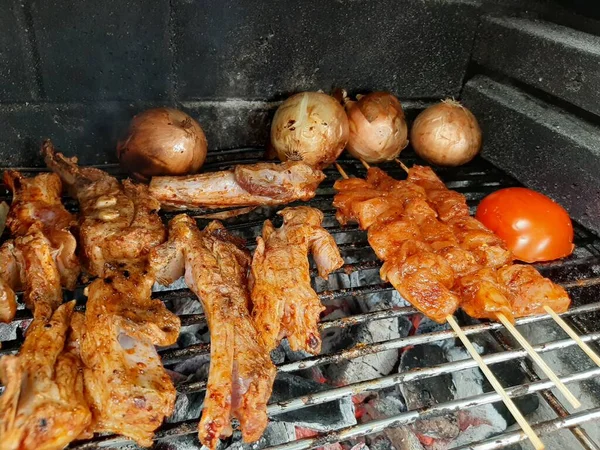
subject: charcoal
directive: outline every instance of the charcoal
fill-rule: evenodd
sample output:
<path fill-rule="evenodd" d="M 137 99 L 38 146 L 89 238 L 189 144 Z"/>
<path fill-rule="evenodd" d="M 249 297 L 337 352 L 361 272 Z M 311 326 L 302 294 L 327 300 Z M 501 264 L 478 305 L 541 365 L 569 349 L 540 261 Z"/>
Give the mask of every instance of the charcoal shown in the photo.
<path fill-rule="evenodd" d="M 19 327 L 19 323 L 15 321 L 7 324 L 0 323 L 0 341 L 5 342 L 3 341 L 8 341 L 13 340 L 17 338 L 17 331 Z"/>
<path fill-rule="evenodd" d="M 408 450 L 423 450 L 422 446 L 414 432 L 407 426 L 400 426 L 402 427 L 387 428 L 380 433 L 373 434 L 367 437 L 367 441 L 368 445 L 371 450 L 393 450 L 397 449 Z M 393 396 L 373 398 L 364 406 L 371 421 L 385 418 L 405 412 L 406 408 L 403 402 L 399 399 Z"/>
<path fill-rule="evenodd" d="M 302 351 L 293 351 L 290 347 L 286 338 L 281 343 L 280 347 L 284 352 L 287 360 L 294 362 L 309 358 L 313 356 L 310 353 Z M 305 370 L 301 370 L 296 373 L 303 377 L 314 381 L 318 383 L 326 379 L 325 378 L 321 367 L 312 367 Z"/>
<path fill-rule="evenodd" d="M 452 387 L 452 374 L 442 374 L 436 377 L 404 383 L 398 386 L 405 399 L 408 409 L 412 410 L 429 407 L 436 404 L 454 400 L 455 396 Z M 447 362 L 443 349 L 436 345 L 425 344 L 412 347 L 403 353 L 400 365 L 400 371 L 405 372 L 417 368 L 435 366 Z M 454 439 L 460 432 L 457 414 L 450 414 L 418 420 L 412 426 L 416 432 L 422 435 L 436 439 Z"/>
<path fill-rule="evenodd" d="M 173 414 L 166 420 L 169 423 L 174 423 L 187 420 L 198 419 L 201 415 L 204 393 L 194 393 L 192 394 L 179 394 L 176 399 L 174 410 Z"/>
<path fill-rule="evenodd" d="M 275 349 L 270 354 L 272 362 L 277 365 L 285 363 L 284 362 L 286 357 L 285 350 L 280 346 Z"/>
<path fill-rule="evenodd" d="M 236 430 L 228 443 L 221 443 L 218 450 L 257 450 L 289 442 L 295 440 L 296 438 L 295 426 L 291 423 L 271 421 L 268 425 L 260 439 L 256 442 L 251 444 L 247 444 L 242 441 L 241 432 Z"/>
<path fill-rule="evenodd" d="M 520 360 L 516 359 L 495 364 L 493 365 L 495 375 L 502 386 L 514 386 L 524 384 L 530 381 L 520 366 L 521 364 Z M 479 334 L 470 338 L 480 353 L 485 354 L 497 353 L 504 350 L 491 335 L 485 334 Z M 535 393 L 515 398 L 514 402 L 524 416 L 531 414 L 537 410 L 539 406 L 539 398 Z M 493 406 L 506 421 L 507 427 L 516 423 L 514 417 L 508 410 L 503 402 L 496 402 Z M 479 369 L 473 369 L 480 374 L 482 381 L 482 390 L 478 391 L 477 393 L 494 391 L 486 378 L 482 375 Z M 469 358 L 465 355 L 462 359 Z"/>
<path fill-rule="evenodd" d="M 325 371 L 328 379 L 337 385 L 346 384 L 377 378 L 387 375 L 393 371 L 399 359 L 398 350 L 389 350 L 356 358 L 334 365 L 328 366 Z M 360 344 L 368 344 L 395 339 L 405 336 L 410 328 L 410 323 L 404 318 L 390 318 L 361 324 L 351 328 L 346 336 L 346 347 L 354 347 Z"/>
<path fill-rule="evenodd" d="M 188 359 L 178 364 L 174 367 L 174 371 L 182 375 L 190 375 L 194 377 L 194 381 L 207 380 L 210 363 L 210 354 L 204 354 L 197 356 Z"/>
<path fill-rule="evenodd" d="M 396 290 L 391 290 L 373 294 L 366 295 L 360 298 L 359 305 L 363 312 L 368 312 L 393 308 L 396 307 L 405 307 L 411 305 L 405 300 L 404 300 Z"/>
<path fill-rule="evenodd" d="M 321 432 L 327 432 L 357 424 L 354 412 L 354 406 L 350 398 L 344 398 L 330 402 L 280 414 L 274 417 L 273 420 L 288 422 L 297 426 Z M 276 378 L 270 403 L 280 402 L 332 388 L 332 386 L 315 382 L 293 374 L 279 373 Z"/>

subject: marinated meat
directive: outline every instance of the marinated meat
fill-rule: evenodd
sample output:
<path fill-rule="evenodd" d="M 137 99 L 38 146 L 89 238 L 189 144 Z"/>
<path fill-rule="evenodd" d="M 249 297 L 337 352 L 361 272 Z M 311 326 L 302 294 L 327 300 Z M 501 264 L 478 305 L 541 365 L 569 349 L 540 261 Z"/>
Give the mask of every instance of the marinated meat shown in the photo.
<path fill-rule="evenodd" d="M 199 425 L 199 438 L 202 444 L 215 450 L 219 439 L 232 435 L 231 417 L 239 420 L 244 442 L 253 442 L 259 439 L 268 423 L 266 408 L 271 392 L 276 370 L 270 359 L 268 351 L 262 345 L 248 309 L 250 300 L 247 284 L 247 273 L 251 258 L 240 239 L 230 235 L 220 223 L 212 222 L 201 232 L 196 226 L 195 221 L 186 215 L 178 215 L 169 223 L 169 240 L 151 252 L 150 263 L 162 284 L 169 284 L 184 274 L 187 285 L 200 299 L 208 321 L 211 338 L 211 356 L 207 389 L 202 416 Z"/>
<path fill-rule="evenodd" d="M 83 378 L 77 347 L 77 335 L 69 331 L 75 301 L 59 306 L 50 318 L 35 318 L 28 329 L 25 340 L 18 354 L 5 356 L 0 359 L 0 379 L 6 388 L 0 400 L 0 441 L 2 450 L 60 450 L 79 437 L 90 424 L 91 414 L 84 395 Z"/>
<path fill-rule="evenodd" d="M 46 140 L 43 145 L 43 152 L 47 166 L 59 175 L 73 196 L 79 201 L 81 212 L 79 224 L 80 230 L 80 239 L 85 259 L 84 263 L 90 275 L 102 277 L 113 268 L 128 265 L 139 266 L 144 260 L 151 248 L 163 242 L 165 238 L 165 229 L 157 213 L 160 207 L 159 203 L 150 196 L 146 186 L 134 184 L 127 179 L 121 183 L 115 178 L 96 168 L 77 166 L 77 158 L 67 158 L 56 152 L 51 142 Z"/>
<path fill-rule="evenodd" d="M 80 339 L 80 352 L 84 367 L 85 391 L 93 416 L 89 432 L 112 432 L 132 438 L 141 446 L 151 446 L 154 432 L 173 411 L 176 395 L 174 385 L 163 367 L 154 345 L 167 346 L 175 343 L 179 334 L 180 319 L 168 310 L 160 300 L 151 299 L 151 289 L 155 279 L 151 274 L 131 272 L 117 272 L 92 282 L 89 286 L 85 315 L 85 320 L 78 324 Z"/>
<path fill-rule="evenodd" d="M 183 209 L 204 207 L 211 208 L 275 205 L 285 204 L 297 200 L 308 200 L 314 197 L 318 186 L 325 178 L 323 172 L 312 168 L 304 163 L 296 161 L 281 163 L 258 163 L 250 165 L 239 165 L 231 170 L 179 177 L 153 177 L 150 184 L 150 194 L 164 206 Z"/>
<path fill-rule="evenodd" d="M 62 182 L 56 174 L 41 174 L 31 178 L 24 177 L 21 173 L 13 170 L 4 172 L 4 181 L 13 192 L 13 200 L 7 218 L 7 225 L 13 238 L 3 243 L 0 249 L 0 311 L 0 321 L 8 322 L 12 320 L 16 311 L 15 290 L 24 289 L 24 301 L 36 318 L 50 318 L 53 312 L 62 302 L 62 287 L 73 290 L 80 272 L 80 267 L 76 252 L 77 242 L 70 231 L 76 220 L 64 207 L 61 202 Z"/>
<path fill-rule="evenodd" d="M 320 313 L 325 309 L 316 293 L 311 287 L 308 254 L 312 253 L 320 276 L 326 279 L 330 273 L 343 265 L 343 261 L 333 237 L 321 226 L 323 215 L 321 211 L 308 207 L 286 208 L 278 213 L 283 217 L 283 225 L 276 229 L 268 219 L 264 224 L 262 237 L 257 238 L 257 248 L 253 257 L 251 271 L 252 313 L 262 344 L 270 351 L 277 347 L 282 338 L 287 338 L 293 351 L 303 350 L 317 355 L 321 348 L 321 339 L 318 324 Z"/>
<path fill-rule="evenodd" d="M 506 286 L 512 295 L 511 302 L 512 311 L 515 317 L 521 317 L 538 314 L 547 314 L 543 306 L 548 306 L 558 313 L 566 312 L 570 305 L 570 299 L 566 291 L 560 286 L 545 278 L 532 266 L 515 264 L 504 267 L 498 270 L 498 277 Z"/>

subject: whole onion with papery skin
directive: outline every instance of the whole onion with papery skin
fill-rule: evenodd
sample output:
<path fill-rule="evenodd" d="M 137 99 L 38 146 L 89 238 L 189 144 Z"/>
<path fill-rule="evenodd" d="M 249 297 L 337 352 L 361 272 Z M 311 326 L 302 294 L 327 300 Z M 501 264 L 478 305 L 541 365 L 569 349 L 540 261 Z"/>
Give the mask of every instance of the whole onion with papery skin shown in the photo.
<path fill-rule="evenodd" d="M 359 97 L 358 101 L 345 100 L 344 104 L 349 121 L 349 137 L 346 149 L 355 157 L 370 163 L 378 163 L 395 159 L 407 145 L 408 128 L 401 104 L 395 96 L 386 92 L 375 92 Z"/>
<path fill-rule="evenodd" d="M 447 99 L 426 109 L 418 115 L 411 129 L 411 143 L 417 154 L 428 162 L 442 166 L 456 166 L 464 164 L 472 160 L 480 150 L 482 141 L 481 130 L 474 115 L 465 107 L 455 100 Z"/>
<path fill-rule="evenodd" d="M 323 93 L 315 92 L 303 92 L 292 96 L 282 103 L 275 113 L 271 128 L 271 145 L 281 161 L 293 160 L 302 161 L 311 166 L 318 169 L 324 168 L 333 163 L 344 149 L 348 140 L 349 129 L 347 116 L 341 104 L 332 97 Z"/>
<path fill-rule="evenodd" d="M 198 123 L 187 114 L 179 110 L 170 108 L 157 108 L 144 111 L 133 118 L 130 124 L 126 138 L 118 143 L 117 150 L 119 161 L 124 169 L 140 178 L 163 175 L 183 175 L 197 172 L 205 161 L 207 150 L 207 142 L 204 132 Z"/>

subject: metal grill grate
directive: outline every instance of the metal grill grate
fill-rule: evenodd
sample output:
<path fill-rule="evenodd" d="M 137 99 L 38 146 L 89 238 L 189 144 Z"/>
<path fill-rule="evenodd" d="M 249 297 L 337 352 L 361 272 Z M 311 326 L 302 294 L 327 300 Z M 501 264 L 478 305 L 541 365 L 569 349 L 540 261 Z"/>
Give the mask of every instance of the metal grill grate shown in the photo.
<path fill-rule="evenodd" d="M 594 343 L 600 339 L 600 329 L 597 325 L 600 314 L 600 239 L 581 227 L 576 225 L 576 250 L 572 256 L 562 261 L 538 265 L 541 272 L 566 288 L 573 299 L 573 307 L 563 315 L 580 333 L 584 341 Z M 327 169 L 327 178 L 309 204 L 322 210 L 325 215 L 324 225 L 337 240 L 346 264 L 333 277 L 346 279 L 346 287 L 338 288 L 323 282 L 314 282 L 324 304 L 393 290 L 389 284 L 365 284 L 351 274 L 378 270 L 380 264 L 367 243 L 365 233 L 355 227 L 341 228 L 336 222 L 332 205 L 333 183 L 340 176 L 334 169 Z M 526 360 L 526 351 L 513 347 L 504 334 L 502 325 L 493 322 L 475 323 L 463 320 L 465 334 L 473 336 L 487 333 L 499 341 L 505 350 L 485 355 L 483 360 L 492 366 L 497 363 L 519 359 L 532 381 L 506 389 L 511 398 L 539 392 L 556 413 L 556 418 L 536 424 L 534 429 L 543 435 L 569 427 L 584 448 L 593 449 L 598 446 L 579 425 L 600 419 L 600 403 L 571 414 L 552 392 L 550 381 L 539 379 Z M 280 414 L 362 393 L 370 393 L 411 381 L 420 380 L 477 367 L 473 360 L 467 359 L 429 367 L 422 367 L 376 379 L 338 387 L 269 405 L 269 415 L 275 419 Z M 302 439 L 270 448 L 280 450 L 303 450 L 377 432 L 389 427 L 407 425 L 424 418 L 501 401 L 496 393 L 490 392 L 355 425 L 320 436 Z M 416 345 L 454 339 L 453 331 L 444 329 L 372 344 L 359 345 L 336 352 L 278 365 L 279 372 L 291 372 L 344 361 L 387 350 L 397 350 Z M 475 206 L 483 196 L 501 187 L 519 185 L 516 181 L 484 160 L 479 159 L 469 165 L 458 168 L 437 171 L 448 187 L 465 194 L 471 206 Z M 322 322 L 321 329 L 342 328 L 372 321 L 419 314 L 411 306 L 364 313 Z M 248 215 L 225 221 L 228 229 L 247 239 L 251 249 L 265 218 L 273 218 L 275 208 L 261 208 Z M 239 149 L 210 155 L 204 169 L 210 171 L 224 169 L 234 164 L 252 163 L 262 158 L 262 149 Z M 193 357 L 209 354 L 209 344 L 195 344 L 185 347 L 164 349 L 159 352 L 166 367 Z M 158 441 L 196 433 L 197 420 L 165 424 L 155 436 Z M 491 449 L 503 447 L 526 439 L 519 431 L 508 431 L 488 441 L 473 443 L 463 448 Z M 590 365 L 569 373 L 558 373 L 563 381 L 572 385 L 600 377 L 600 368 Z M 72 448 L 83 449 L 131 445 L 131 441 L 115 436 L 102 436 L 88 442 L 73 444 Z M 558 335 L 555 340 L 539 343 L 533 347 L 542 354 L 575 347 L 575 343 L 565 335 Z M 194 294 L 185 289 L 154 293 L 169 305 L 176 299 L 194 298 Z M 18 326 L 15 339 L 3 340 L 0 355 L 17 351 L 22 340 L 22 329 Z M 176 388 L 181 395 L 205 391 L 205 381 L 179 383 Z M 356 160 L 341 159 L 340 163 L 350 175 L 363 176 L 365 171 Z M 517 325 L 537 327 L 551 320 L 547 315 L 517 319 Z M 206 323 L 203 314 L 180 315 L 183 326 Z M 21 303 L 15 323 L 24 325 L 32 316 Z M 381 167 L 398 179 L 404 178 L 404 173 L 394 164 Z M 84 309 L 83 286 L 79 286 L 75 294 L 79 308 Z M 414 154 L 404 152 L 403 159 L 409 165 L 415 162 Z M 0 196 L 10 202 L 10 193 L 3 186 Z M 118 168 L 113 165 L 100 167 L 116 175 Z M 67 206 L 75 211 L 76 203 L 66 199 Z M 22 169 L 25 174 L 31 174 L 41 169 Z M 175 214 L 163 212 L 165 222 Z"/>

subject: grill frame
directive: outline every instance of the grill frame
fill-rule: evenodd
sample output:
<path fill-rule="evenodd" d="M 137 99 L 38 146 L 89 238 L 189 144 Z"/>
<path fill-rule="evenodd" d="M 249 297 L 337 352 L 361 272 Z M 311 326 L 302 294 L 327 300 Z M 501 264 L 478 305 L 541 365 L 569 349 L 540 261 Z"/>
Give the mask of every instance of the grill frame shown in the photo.
<path fill-rule="evenodd" d="M 483 356 L 485 362 L 491 364 L 518 358 L 530 382 L 506 389 L 511 398 L 539 391 L 556 413 L 558 418 L 534 425 L 534 429 L 544 433 L 569 427 L 585 449 L 599 448 L 579 425 L 587 421 L 600 419 L 600 407 L 569 415 L 568 411 L 549 389 L 553 384 L 547 380 L 540 380 L 527 362 L 525 350 L 513 348 L 502 333 L 503 325 L 493 322 L 483 322 L 462 327 L 467 335 L 489 333 L 505 350 Z M 270 417 L 287 412 L 365 392 L 372 392 L 406 382 L 478 367 L 473 359 L 465 359 L 343 386 L 269 405 L 268 410 Z M 577 253 L 563 261 L 537 265 L 543 274 L 556 281 L 572 293 L 577 292 L 577 299 L 587 296 L 582 291 L 600 288 L 600 238 L 575 223 Z M 418 419 L 500 401 L 499 396 L 492 391 L 482 394 L 353 426 L 314 438 L 306 438 L 269 448 L 273 450 L 298 450 L 312 448 L 379 431 L 389 426 L 407 425 Z M 436 170 L 449 187 L 466 195 L 472 209 L 483 196 L 499 188 L 520 185 L 517 181 L 485 160 L 478 158 L 473 162 L 460 168 Z M 279 372 L 293 372 L 392 349 L 399 350 L 410 346 L 456 338 L 453 330 L 442 330 L 371 344 L 357 346 L 329 355 L 321 355 L 277 366 Z M 325 170 L 328 178 L 320 187 L 315 198 L 302 204 L 318 207 L 325 213 L 325 227 L 338 241 L 345 260 L 351 259 L 352 254 L 370 251 L 364 232 L 355 227 L 341 228 L 335 221 L 331 201 L 333 194 L 332 183 L 341 176 L 332 168 Z M 600 328 L 594 327 L 594 314 L 600 315 L 600 301 L 577 305 L 575 300 L 571 309 L 562 315 L 576 329 L 583 339 L 595 347 L 600 338 Z M 230 150 L 208 155 L 204 171 L 222 170 L 233 165 L 257 162 L 263 158 L 263 149 L 247 148 Z M 321 330 L 337 327 L 346 327 L 369 321 L 419 314 L 413 307 L 404 307 L 359 314 L 348 317 L 321 322 Z M 253 238 L 259 234 L 264 220 L 272 217 L 278 208 L 264 208 L 265 214 L 252 213 L 249 221 L 246 216 L 224 221 L 227 229 L 248 239 L 248 247 L 253 249 Z M 381 283 L 318 291 L 321 301 L 331 301 L 394 290 L 390 285 Z M 167 349 L 158 351 L 166 366 L 191 357 L 209 353 L 210 344 L 197 344 L 181 349 Z M 195 433 L 197 420 L 162 425 L 156 436 L 157 441 Z M 470 444 L 479 449 L 496 449 L 525 439 L 523 432 L 506 432 L 488 440 Z M 130 440 L 115 436 L 101 436 L 86 442 L 72 444 L 70 448 L 91 449 L 131 444 Z M 381 264 L 372 253 L 372 260 L 348 263 L 335 273 L 349 275 L 356 272 L 378 269 Z M 587 380 L 600 376 L 600 367 L 559 377 L 566 383 Z M 534 346 L 541 353 L 576 346 L 571 339 L 561 339 Z M 343 158 L 338 161 L 350 176 L 364 176 L 365 170 L 358 161 Z M 168 303 L 178 297 L 195 297 L 188 289 L 157 292 L 152 295 Z M 179 394 L 197 393 L 205 389 L 205 381 L 175 385 Z M 15 340 L 2 342 L 1 354 L 14 353 L 24 338 L 20 332 Z M 203 314 L 182 315 L 182 326 L 206 322 Z M 517 325 L 533 324 L 552 319 L 546 315 L 517 319 Z M 394 163 L 381 167 L 397 178 L 404 178 L 404 174 Z M 84 308 L 85 299 L 82 292 L 85 285 L 79 285 L 75 293 L 79 310 Z M 32 316 L 20 303 L 16 321 L 25 322 Z M 165 222 L 176 214 L 183 212 L 198 215 L 201 211 L 194 211 L 160 212 Z M 414 153 L 407 151 L 401 155 L 408 166 L 417 162 Z M 117 165 L 102 165 L 97 167 L 122 177 Z M 16 168 L 28 176 L 45 170 L 34 168 Z M 65 203 L 69 209 L 76 211 L 77 203 L 69 198 Z M 10 193 L 0 191 L 0 200 L 10 200 Z M 200 219 L 199 227 L 209 221 Z M 313 283 L 316 272 L 312 270 Z"/>

